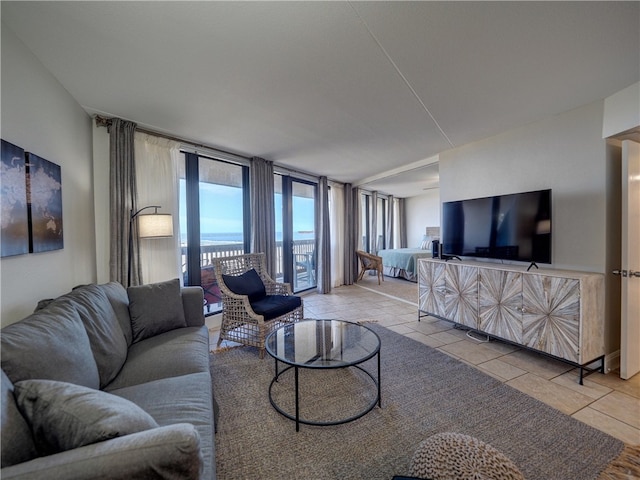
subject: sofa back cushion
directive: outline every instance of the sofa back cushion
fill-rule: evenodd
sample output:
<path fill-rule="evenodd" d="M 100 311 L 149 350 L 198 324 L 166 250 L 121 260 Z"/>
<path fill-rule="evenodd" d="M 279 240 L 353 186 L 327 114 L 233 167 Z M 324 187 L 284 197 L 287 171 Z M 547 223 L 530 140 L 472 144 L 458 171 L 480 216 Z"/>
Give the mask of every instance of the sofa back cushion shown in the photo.
<path fill-rule="evenodd" d="M 262 280 L 256 270 L 252 268 L 246 272 L 236 276 L 223 274 L 222 276 L 226 286 L 234 293 L 240 295 L 247 295 L 251 303 L 263 299 L 266 295 L 266 289 Z"/>
<path fill-rule="evenodd" d="M 129 310 L 129 301 L 126 289 L 119 282 L 109 282 L 98 286 L 105 293 L 111 304 L 116 314 L 119 323 L 126 340 L 129 347 L 132 344 L 133 340 Z"/>
<path fill-rule="evenodd" d="M 145 339 L 177 328 L 187 327 L 183 306 L 179 279 L 172 280 L 145 285 L 128 287 L 129 307 L 134 343 Z"/>
<path fill-rule="evenodd" d="M 45 308 L 36 312 L 20 321 L 2 328 L 0 336 L 1 356 L 1 367 L 12 382 L 34 378 L 64 381 L 98 389 L 100 382 L 97 365 L 93 355 L 87 333 L 77 311 L 67 302 L 54 302 Z"/>
<path fill-rule="evenodd" d="M 32 434 L 29 425 L 18 409 L 14 394 L 14 386 L 6 375 L 2 370 L 0 382 L 0 456 L 2 468 L 24 462 L 32 459 L 38 456 Z"/>
<path fill-rule="evenodd" d="M 55 300 L 54 304 L 60 302 L 67 302 L 76 309 L 83 323 L 89 338 L 91 349 L 97 365 L 100 378 L 100 388 L 106 386 L 118 373 L 126 361 L 128 344 L 119 323 L 115 312 L 105 292 L 98 285 L 92 284 L 79 287 Z"/>

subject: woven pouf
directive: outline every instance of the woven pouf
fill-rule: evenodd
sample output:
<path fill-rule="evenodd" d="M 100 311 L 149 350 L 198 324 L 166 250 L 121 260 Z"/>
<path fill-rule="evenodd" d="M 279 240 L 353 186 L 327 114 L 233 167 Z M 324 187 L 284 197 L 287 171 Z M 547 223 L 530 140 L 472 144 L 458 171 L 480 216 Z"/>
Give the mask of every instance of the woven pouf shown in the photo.
<path fill-rule="evenodd" d="M 486 480 L 524 480 L 524 476 L 510 459 L 490 445 L 468 435 L 450 432 L 436 434 L 421 442 L 413 456 L 409 475 L 432 480 Z"/>

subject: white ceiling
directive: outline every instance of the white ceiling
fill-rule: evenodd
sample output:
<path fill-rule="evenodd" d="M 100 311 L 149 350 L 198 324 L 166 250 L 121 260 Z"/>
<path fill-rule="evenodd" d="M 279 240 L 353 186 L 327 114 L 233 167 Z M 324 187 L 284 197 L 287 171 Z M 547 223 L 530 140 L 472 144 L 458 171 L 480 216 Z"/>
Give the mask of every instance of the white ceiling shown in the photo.
<path fill-rule="evenodd" d="M 284 166 L 400 196 L 418 195 L 437 184 L 437 153 L 602 99 L 640 80 L 640 2 L 221 2 L 1 1 L 2 28 L 10 28 L 87 111 L 132 120 L 144 127 L 247 156 L 260 156 Z"/>

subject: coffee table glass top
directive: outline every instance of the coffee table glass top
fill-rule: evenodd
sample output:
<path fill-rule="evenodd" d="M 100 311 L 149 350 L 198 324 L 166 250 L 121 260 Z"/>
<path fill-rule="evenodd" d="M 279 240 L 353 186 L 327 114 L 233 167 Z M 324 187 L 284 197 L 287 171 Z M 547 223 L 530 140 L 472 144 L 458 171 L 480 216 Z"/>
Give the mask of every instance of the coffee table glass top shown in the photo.
<path fill-rule="evenodd" d="M 267 337 L 265 346 L 269 354 L 277 360 L 287 364 L 309 368 L 339 368 L 360 363 L 374 356 L 380 349 L 380 340 L 377 334 L 365 326 L 356 323 L 339 320 L 305 320 L 279 327 Z"/>

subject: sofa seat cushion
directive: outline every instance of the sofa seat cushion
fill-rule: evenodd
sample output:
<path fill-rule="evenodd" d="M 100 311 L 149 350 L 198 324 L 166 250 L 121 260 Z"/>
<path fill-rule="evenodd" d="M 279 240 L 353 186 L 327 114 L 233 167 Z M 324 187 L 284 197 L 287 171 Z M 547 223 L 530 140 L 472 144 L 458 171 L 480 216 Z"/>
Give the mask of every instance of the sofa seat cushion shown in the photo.
<path fill-rule="evenodd" d="M 54 302 L 54 303 L 16 323 L 4 327 L 0 336 L 1 352 L 1 365 L 6 374 L 14 384 L 21 380 L 36 378 L 63 381 L 97 389 L 100 384 L 98 368 L 92 352 L 88 335 L 77 311 L 67 302 Z"/>
<path fill-rule="evenodd" d="M 30 425 L 38 451 L 43 455 L 49 455 L 125 435 L 158 427 L 157 423 L 150 415 L 135 404 L 123 398 L 102 391 L 68 383 L 48 380 L 26 380 L 15 383 L 16 403 Z"/>
<path fill-rule="evenodd" d="M 206 327 L 188 327 L 172 330 L 138 342 L 131 345 L 126 362 L 118 375 L 105 389 L 107 391 L 169 377 L 192 373 L 209 371 L 209 333 Z"/>
<path fill-rule="evenodd" d="M 185 422 L 193 424 L 200 435 L 201 447 L 204 460 L 204 473 L 202 478 L 215 478 L 214 424 L 212 383 L 209 371 L 152 381 L 147 383 L 110 391 L 115 395 L 120 396 L 135 403 L 151 415 L 158 424 L 162 426 Z"/>
<path fill-rule="evenodd" d="M 150 284 L 128 287 L 127 292 L 129 299 L 129 309 L 134 343 L 168 331 L 187 326 L 183 307 L 179 281 L 177 278 L 172 280 Z"/>
<path fill-rule="evenodd" d="M 14 386 L 2 370 L 0 384 L 0 424 L 1 428 L 0 449 L 1 468 L 30 460 L 37 457 L 38 454 L 31 430 L 29 425 L 19 410 L 14 397 Z"/>
<path fill-rule="evenodd" d="M 238 295 L 247 295 L 250 302 L 261 300 L 266 296 L 266 289 L 262 280 L 256 270 L 252 268 L 246 272 L 236 276 L 223 274 L 222 276 L 226 286 L 234 293 Z"/>
<path fill-rule="evenodd" d="M 108 384 L 119 372 L 127 358 L 127 342 L 115 312 L 105 292 L 98 285 L 93 284 L 78 287 L 55 300 L 54 304 L 60 302 L 69 302 L 71 306 L 77 310 L 87 332 L 92 350 L 99 372 L 101 388 Z"/>
<path fill-rule="evenodd" d="M 265 320 L 271 320 L 286 314 L 294 310 L 302 305 L 301 297 L 292 295 L 288 296 L 282 295 L 269 295 L 258 301 L 251 302 L 251 306 L 255 313 L 259 315 L 263 315 Z"/>

